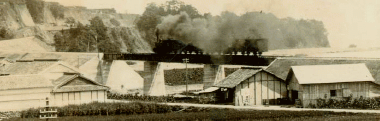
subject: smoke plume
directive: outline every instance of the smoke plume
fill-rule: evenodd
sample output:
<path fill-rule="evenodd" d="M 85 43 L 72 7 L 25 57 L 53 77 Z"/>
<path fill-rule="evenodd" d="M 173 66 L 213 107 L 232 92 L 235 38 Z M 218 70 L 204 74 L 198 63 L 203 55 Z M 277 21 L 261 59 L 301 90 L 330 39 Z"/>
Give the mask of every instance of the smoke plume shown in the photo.
<path fill-rule="evenodd" d="M 279 19 L 272 14 L 269 14 L 257 12 L 250 12 L 240 16 L 230 12 L 225 12 L 220 15 L 222 16 L 209 16 L 202 18 L 191 19 L 187 13 L 181 12 L 180 14 L 174 15 L 169 15 L 162 18 L 162 22 L 157 27 L 162 39 L 170 38 L 180 40 L 186 43 L 192 43 L 205 51 L 217 51 L 219 52 L 225 50 L 233 44 L 237 39 L 255 39 L 264 38 L 269 40 L 269 49 L 297 48 L 308 47 L 325 47 L 329 46 L 327 38 L 327 33 L 322 22 L 313 20 L 295 20 L 291 18 Z"/>

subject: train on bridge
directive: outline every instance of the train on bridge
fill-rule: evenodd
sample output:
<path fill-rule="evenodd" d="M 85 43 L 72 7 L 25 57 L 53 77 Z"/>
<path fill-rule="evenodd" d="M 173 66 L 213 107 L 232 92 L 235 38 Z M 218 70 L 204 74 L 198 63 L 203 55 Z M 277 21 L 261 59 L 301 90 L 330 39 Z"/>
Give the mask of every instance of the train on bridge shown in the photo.
<path fill-rule="evenodd" d="M 175 40 L 170 39 L 166 40 L 160 40 L 156 43 L 155 44 L 155 48 L 154 46 L 153 51 L 157 54 L 198 54 L 206 54 L 210 55 L 215 54 L 226 55 L 224 54 L 231 55 L 245 55 L 250 56 L 248 55 L 257 56 L 261 56 L 262 52 L 268 51 L 268 43 L 267 39 L 251 39 L 237 40 L 225 50 L 221 52 L 211 51 L 205 52 L 201 49 L 195 46 L 191 43 L 187 44 L 179 40 Z"/>

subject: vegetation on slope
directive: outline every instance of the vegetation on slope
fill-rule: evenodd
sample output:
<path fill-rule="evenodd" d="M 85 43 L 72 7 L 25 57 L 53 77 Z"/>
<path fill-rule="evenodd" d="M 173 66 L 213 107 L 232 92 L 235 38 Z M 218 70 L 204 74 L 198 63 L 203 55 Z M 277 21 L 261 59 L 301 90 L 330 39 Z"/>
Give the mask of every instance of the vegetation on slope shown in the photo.
<path fill-rule="evenodd" d="M 99 52 L 113 53 L 117 53 L 120 52 L 120 43 L 117 42 L 119 41 L 112 41 L 107 33 L 108 32 L 108 28 L 104 25 L 102 19 L 98 18 L 100 17 L 96 17 L 91 20 L 91 24 L 89 26 L 85 26 L 81 24 L 78 24 L 77 28 L 72 28 L 68 31 L 62 31 L 61 33 L 57 33 L 54 37 L 56 51 L 63 52 L 96 52 L 97 48 L 99 49 Z"/>
<path fill-rule="evenodd" d="M 45 2 L 42 0 L 26 0 L 26 4 L 29 11 L 31 15 L 33 20 L 35 23 L 39 23 L 40 24 L 44 22 L 44 12 Z"/>
<path fill-rule="evenodd" d="M 165 70 L 164 73 L 165 83 L 169 85 L 185 85 L 186 83 L 186 69 L 174 69 L 170 70 Z M 203 68 L 188 68 L 188 84 L 202 84 L 203 82 L 203 74 L 204 76 Z"/>
<path fill-rule="evenodd" d="M 55 19 L 64 19 L 64 14 L 65 8 L 64 6 L 59 4 L 60 3 L 50 3 L 48 7 L 52 14 Z"/>
<path fill-rule="evenodd" d="M 169 85 L 184 85 L 187 83 L 185 82 L 186 76 L 186 69 L 174 69 L 170 70 L 165 70 L 164 73 L 165 83 Z M 188 84 L 202 84 L 203 82 L 203 74 L 204 76 L 203 68 L 188 68 Z M 226 77 L 234 72 L 240 68 L 225 68 L 225 75 Z"/>

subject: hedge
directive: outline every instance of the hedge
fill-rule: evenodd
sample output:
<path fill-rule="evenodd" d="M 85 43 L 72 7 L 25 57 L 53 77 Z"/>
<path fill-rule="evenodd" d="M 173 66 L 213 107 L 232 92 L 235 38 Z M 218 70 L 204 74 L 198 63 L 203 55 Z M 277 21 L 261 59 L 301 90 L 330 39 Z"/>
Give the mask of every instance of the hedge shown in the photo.
<path fill-rule="evenodd" d="M 186 69 L 174 69 L 170 70 L 165 70 L 164 73 L 165 83 L 169 85 L 185 85 L 186 83 L 185 78 L 186 80 Z M 202 84 L 203 82 L 203 74 L 204 76 L 203 68 L 188 68 L 188 84 Z"/>
<path fill-rule="evenodd" d="M 214 104 L 216 103 L 216 99 L 213 97 L 197 96 L 180 98 L 176 98 L 173 96 L 154 96 L 140 95 L 134 94 L 136 95 L 130 94 L 125 94 L 111 93 L 107 93 L 107 99 L 125 100 L 132 101 L 145 101 L 150 102 L 169 103 L 177 103 L 181 102 L 201 104 Z"/>
<path fill-rule="evenodd" d="M 324 108 L 343 109 L 380 109 L 380 97 L 374 98 L 363 98 L 362 96 L 359 98 L 352 98 L 352 94 L 351 96 L 346 98 L 340 99 L 323 99 L 321 98 L 317 99 L 317 103 L 315 104 L 311 103 L 306 107 L 311 108 Z"/>
<path fill-rule="evenodd" d="M 185 85 L 186 83 L 185 78 L 186 80 L 186 69 L 174 69 L 170 70 L 165 70 L 164 73 L 165 83 L 169 85 Z M 203 68 L 188 68 L 188 84 L 202 84 L 203 82 L 204 71 Z M 225 68 L 224 71 L 225 71 L 225 75 L 226 77 L 232 73 L 239 69 L 240 68 Z"/>
<path fill-rule="evenodd" d="M 53 107 L 53 109 L 57 109 L 59 118 L 60 117 L 67 116 L 85 116 L 106 115 L 119 115 L 123 114 L 124 115 L 141 114 L 162 113 L 166 113 L 183 109 L 181 106 L 171 106 L 163 104 L 149 103 L 131 102 L 133 103 L 101 103 L 96 102 L 92 103 L 79 105 L 70 105 L 62 107 Z M 44 108 L 38 108 L 36 109 L 32 108 L 27 110 L 21 111 L 21 117 L 24 118 L 38 118 L 40 109 L 42 110 Z"/>

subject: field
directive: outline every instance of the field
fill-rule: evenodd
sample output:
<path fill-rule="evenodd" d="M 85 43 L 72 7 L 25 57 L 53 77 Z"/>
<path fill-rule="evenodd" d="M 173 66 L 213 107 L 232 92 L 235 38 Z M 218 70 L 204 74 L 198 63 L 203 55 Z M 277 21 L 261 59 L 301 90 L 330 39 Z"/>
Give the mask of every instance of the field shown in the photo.
<path fill-rule="evenodd" d="M 376 121 L 380 120 L 380 114 L 366 114 L 360 113 L 356 114 L 352 113 L 338 113 L 322 111 L 304 111 L 300 112 L 296 111 L 275 111 L 253 110 L 244 110 L 222 109 L 209 109 L 211 110 L 195 111 L 190 111 L 176 112 L 160 114 L 151 114 L 129 115 L 124 115 L 102 116 L 82 116 L 76 117 L 72 116 L 66 117 L 60 117 L 57 119 L 50 120 L 53 121 L 57 120 L 68 121 L 78 120 L 83 121 L 105 121 L 136 120 L 159 120 L 163 121 L 170 120 L 183 120 L 187 121 L 200 120 L 204 121 L 225 120 L 241 120 L 246 121 L 250 120 L 271 121 L 275 120 L 280 121 L 284 120 L 301 121 L 335 121 L 350 121 L 369 120 Z M 21 121 L 25 120 L 32 121 L 38 121 L 41 119 L 34 118 L 30 119 L 12 118 L 11 120 Z"/>

